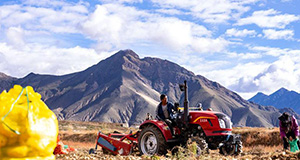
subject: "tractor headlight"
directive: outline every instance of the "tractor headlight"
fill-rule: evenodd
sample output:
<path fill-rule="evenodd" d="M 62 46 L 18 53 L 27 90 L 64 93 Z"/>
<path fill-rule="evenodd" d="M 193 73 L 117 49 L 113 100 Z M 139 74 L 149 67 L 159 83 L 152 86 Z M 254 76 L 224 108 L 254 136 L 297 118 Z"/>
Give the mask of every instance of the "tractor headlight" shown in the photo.
<path fill-rule="evenodd" d="M 222 119 L 218 119 L 220 128 L 226 128 L 225 121 Z"/>
<path fill-rule="evenodd" d="M 232 129 L 232 124 L 230 118 L 226 115 L 222 113 L 217 113 L 215 114 L 218 118 L 220 128 L 225 129 L 225 128 Z"/>

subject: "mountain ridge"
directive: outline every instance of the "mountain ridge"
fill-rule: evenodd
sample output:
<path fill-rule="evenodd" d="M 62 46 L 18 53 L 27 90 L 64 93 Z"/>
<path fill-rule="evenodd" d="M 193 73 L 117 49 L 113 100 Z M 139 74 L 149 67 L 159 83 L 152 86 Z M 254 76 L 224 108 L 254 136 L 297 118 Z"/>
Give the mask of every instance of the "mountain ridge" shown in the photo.
<path fill-rule="evenodd" d="M 285 88 L 282 87 L 273 93 L 269 95 L 261 94 L 257 94 L 248 100 L 262 105 L 266 105 L 273 106 L 279 109 L 287 108 L 291 108 L 293 110 L 298 114 L 300 114 L 300 94 L 294 91 L 290 91 Z"/>
<path fill-rule="evenodd" d="M 159 102 L 159 95 L 163 93 L 167 94 L 170 102 L 183 102 L 182 92 L 178 89 L 178 84 L 187 79 L 189 90 L 189 100 L 191 106 L 195 106 L 199 103 L 203 104 L 204 109 L 213 108 L 213 110 L 223 112 L 231 117 L 235 126 L 247 126 L 268 127 L 277 126 L 280 113 L 278 109 L 270 106 L 263 106 L 246 101 L 236 93 L 229 90 L 218 83 L 210 80 L 200 75 L 196 75 L 175 63 L 157 58 L 146 57 L 142 59 L 132 50 L 121 50 L 110 57 L 82 71 L 60 76 L 42 75 L 31 73 L 24 77 L 19 79 L 12 79 L 11 84 L 31 85 L 35 90 L 41 94 L 43 99 L 52 111 L 53 110 L 59 119 L 83 121 L 96 121 L 126 123 L 132 124 L 141 123 L 144 119 L 147 113 L 154 114 L 156 107 Z M 2 86 L 0 90 L 9 89 Z"/>

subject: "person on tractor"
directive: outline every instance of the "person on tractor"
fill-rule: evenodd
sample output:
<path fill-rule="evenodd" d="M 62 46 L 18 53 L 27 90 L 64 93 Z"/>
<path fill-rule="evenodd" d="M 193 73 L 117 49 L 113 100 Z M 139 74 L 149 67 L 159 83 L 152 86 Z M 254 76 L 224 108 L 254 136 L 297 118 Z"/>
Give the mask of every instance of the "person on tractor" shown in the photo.
<path fill-rule="evenodd" d="M 298 145 L 298 147 L 300 147 L 300 143 L 298 138 L 299 134 L 298 124 L 297 121 L 294 116 L 293 116 L 286 112 L 285 112 L 277 119 L 279 119 L 280 135 L 283 141 L 283 143 L 284 149 L 288 149 L 289 145 L 289 141 L 293 141 L 296 140 Z"/>
<path fill-rule="evenodd" d="M 174 136 L 173 129 L 173 122 L 171 118 L 174 110 L 175 110 L 175 106 L 174 108 L 173 104 L 169 103 L 166 95 L 164 94 L 163 93 L 160 97 L 160 99 L 161 101 L 157 107 L 156 112 L 156 116 L 157 114 L 156 118 L 159 120 L 162 120 L 166 122 L 166 123 L 169 127 L 171 131 L 171 132 Z"/>

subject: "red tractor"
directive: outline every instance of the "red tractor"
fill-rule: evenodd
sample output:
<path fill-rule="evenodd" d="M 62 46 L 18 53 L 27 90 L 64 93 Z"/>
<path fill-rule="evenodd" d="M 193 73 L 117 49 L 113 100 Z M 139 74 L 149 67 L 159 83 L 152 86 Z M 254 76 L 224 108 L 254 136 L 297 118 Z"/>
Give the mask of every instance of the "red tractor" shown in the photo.
<path fill-rule="evenodd" d="M 186 82 L 184 80 L 184 84 L 180 84 L 180 90 L 184 92 L 184 107 L 183 111 L 175 110 L 172 118 L 175 125 L 173 126 L 173 134 L 172 134 L 169 126 L 164 121 L 148 119 L 141 124 L 138 131 L 127 135 L 118 133 L 105 135 L 99 132 L 96 145 L 100 145 L 105 151 L 109 151 L 114 154 L 129 155 L 137 146 L 140 154 L 151 155 L 157 154 L 162 155 L 167 153 L 167 150 L 171 150 L 177 146 L 185 146 L 191 142 L 196 142 L 197 146 L 197 154 L 208 153 L 208 149 L 213 149 L 211 150 L 219 149 L 220 153 L 226 155 L 239 155 L 242 151 L 242 143 L 239 135 L 232 134 L 232 123 L 229 117 L 222 113 L 213 111 L 189 110 L 187 90 L 188 90 Z M 123 142 L 126 138 L 130 143 Z M 178 104 L 175 104 L 175 108 L 178 108 Z M 119 140 L 115 140 L 114 138 L 120 138 Z M 95 150 L 90 150 L 91 154 Z"/>

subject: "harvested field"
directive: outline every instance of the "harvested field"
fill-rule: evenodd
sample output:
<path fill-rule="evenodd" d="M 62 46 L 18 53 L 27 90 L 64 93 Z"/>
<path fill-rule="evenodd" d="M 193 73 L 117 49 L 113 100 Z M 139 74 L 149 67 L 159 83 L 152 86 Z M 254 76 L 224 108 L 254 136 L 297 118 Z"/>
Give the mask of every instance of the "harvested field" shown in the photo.
<path fill-rule="evenodd" d="M 120 124 L 101 123 L 91 122 L 78 122 L 60 121 L 59 124 L 60 133 L 60 137 L 64 144 L 74 147 L 77 151 L 64 155 L 57 155 L 57 159 L 75 159 L 73 160 L 82 159 L 88 159 L 131 160 L 150 160 L 162 159 L 160 160 L 169 159 L 185 159 L 189 160 L 196 159 L 254 159 L 300 159 L 300 153 L 293 154 L 284 152 L 282 148 L 281 140 L 279 136 L 279 128 L 253 128 L 249 127 L 241 128 L 234 128 L 234 133 L 241 134 L 244 148 L 242 154 L 238 156 L 223 156 L 219 154 L 217 149 L 209 152 L 211 153 L 197 157 L 188 151 L 184 153 L 176 155 L 168 154 L 165 156 L 154 156 L 150 157 L 144 156 L 138 156 L 138 153 L 134 153 L 133 155 L 129 156 L 116 156 L 103 154 L 100 146 L 95 154 L 88 155 L 89 148 L 95 148 L 95 143 L 98 131 L 100 130 L 104 133 L 110 133 L 114 131 L 118 131 L 124 133 L 129 133 L 131 129 L 133 131 L 137 130 L 137 128 L 132 128 L 124 127 Z"/>

